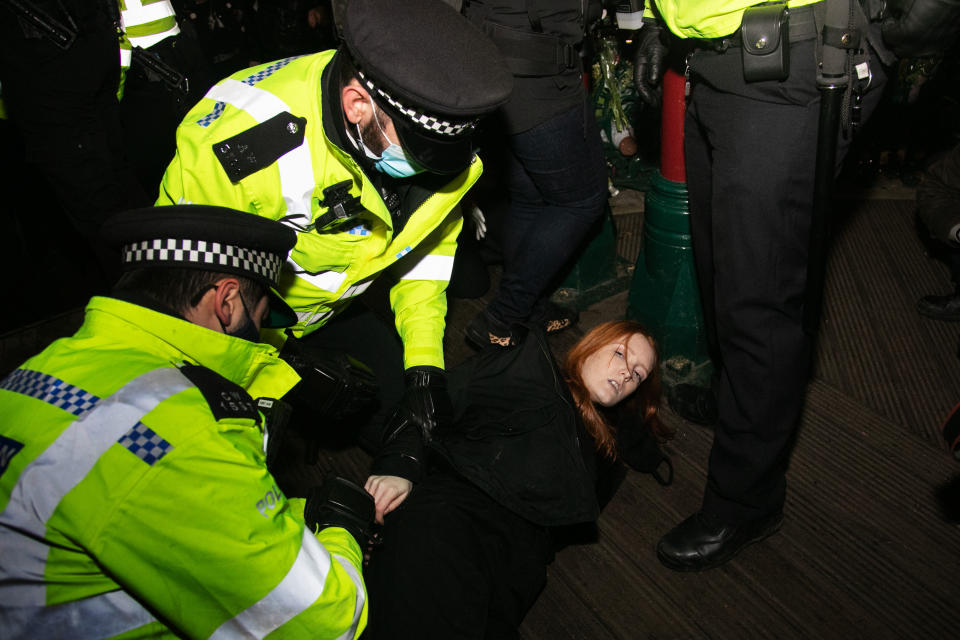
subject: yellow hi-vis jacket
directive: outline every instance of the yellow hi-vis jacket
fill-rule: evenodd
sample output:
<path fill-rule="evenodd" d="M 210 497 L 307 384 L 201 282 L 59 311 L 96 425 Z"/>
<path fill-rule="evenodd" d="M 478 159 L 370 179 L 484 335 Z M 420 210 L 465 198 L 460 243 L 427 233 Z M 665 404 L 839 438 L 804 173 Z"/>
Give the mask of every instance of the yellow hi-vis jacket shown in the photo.
<path fill-rule="evenodd" d="M 314 331 L 343 309 L 382 273 L 388 270 L 397 282 L 390 288 L 390 301 L 404 349 L 405 368 L 422 364 L 443 367 L 442 343 L 447 289 L 462 220 L 457 204 L 483 171 L 479 158 L 424 201 L 411 215 L 399 234 L 395 235 L 391 216 L 379 193 L 349 154 L 334 145 L 324 134 L 322 120 L 321 74 L 336 52 L 327 51 L 303 57 L 286 59 L 241 71 L 215 85 L 184 119 L 177 132 L 177 152 L 164 175 L 157 204 L 210 204 L 224 206 L 287 222 L 298 230 L 298 240 L 285 266 L 279 289 L 300 320 L 292 331 L 297 337 Z M 211 147 L 285 112 L 306 120 L 303 142 L 266 167 L 232 183 Z M 322 233 L 303 229 L 325 212 L 323 188 L 349 180 L 351 196 L 359 196 L 363 211 L 357 224 L 346 230 Z"/>
<path fill-rule="evenodd" d="M 269 345 L 250 343 L 125 301 L 95 297 L 89 302 L 83 326 L 71 337 L 59 340 L 0 381 L 0 629 L 4 638 L 213 637 L 354 638 L 365 628 L 367 612 L 360 546 L 343 528 L 329 528 L 313 534 L 303 525 L 303 500 L 286 500 L 265 467 L 263 427 L 250 395 L 279 397 L 300 379 Z"/>
<path fill-rule="evenodd" d="M 645 17 L 659 17 L 674 34 L 684 38 L 717 38 L 727 36 L 735 32 L 741 25 L 743 10 L 759 3 L 763 0 L 655 0 L 655 3 L 647 3 L 644 13 Z M 796 7 L 812 4 L 821 0 L 788 0 L 788 7 Z M 656 14 L 651 7 L 656 4 Z"/>

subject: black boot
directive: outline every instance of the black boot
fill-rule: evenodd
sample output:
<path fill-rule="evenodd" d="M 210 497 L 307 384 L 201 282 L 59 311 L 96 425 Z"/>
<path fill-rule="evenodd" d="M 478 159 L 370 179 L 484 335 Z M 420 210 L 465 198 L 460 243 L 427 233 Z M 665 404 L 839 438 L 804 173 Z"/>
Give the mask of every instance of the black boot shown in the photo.
<path fill-rule="evenodd" d="M 918 301 L 916 305 L 917 310 L 921 315 L 939 320 L 950 321 L 960 321 L 960 287 L 951 295 L 942 295 L 944 296 L 931 295 L 925 296 Z"/>
<path fill-rule="evenodd" d="M 736 524 L 727 524 L 708 514 L 698 512 L 683 521 L 663 537 L 658 544 L 657 553 L 659 560 L 670 569 L 689 572 L 711 569 L 727 562 L 748 545 L 764 539 L 780 530 L 783 518 L 781 513 Z"/>

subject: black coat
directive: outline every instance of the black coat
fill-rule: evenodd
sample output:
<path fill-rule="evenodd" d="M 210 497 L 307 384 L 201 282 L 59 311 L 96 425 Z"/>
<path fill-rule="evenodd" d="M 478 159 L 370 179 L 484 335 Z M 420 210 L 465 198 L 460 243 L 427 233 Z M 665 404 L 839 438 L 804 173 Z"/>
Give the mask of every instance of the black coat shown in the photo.
<path fill-rule="evenodd" d="M 454 428 L 439 435 L 435 448 L 459 474 L 506 508 L 538 525 L 555 526 L 594 521 L 599 513 L 595 489 L 596 461 L 592 440 L 583 428 L 569 391 L 542 332 L 532 329 L 519 345 L 507 348 L 491 347 L 449 372 L 449 388 L 455 411 Z"/>

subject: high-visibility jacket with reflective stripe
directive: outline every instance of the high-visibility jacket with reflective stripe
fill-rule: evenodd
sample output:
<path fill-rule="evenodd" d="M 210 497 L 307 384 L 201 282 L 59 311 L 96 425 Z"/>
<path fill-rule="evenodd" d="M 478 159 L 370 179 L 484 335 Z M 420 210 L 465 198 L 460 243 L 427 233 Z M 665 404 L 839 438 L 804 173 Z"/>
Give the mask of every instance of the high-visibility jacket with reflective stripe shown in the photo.
<path fill-rule="evenodd" d="M 120 52 L 121 68 L 125 71 L 130 65 L 132 48 L 138 46 L 146 49 L 168 37 L 177 35 L 180 31 L 176 18 L 175 10 L 170 0 L 118 0 L 123 34 L 120 38 Z"/>
<path fill-rule="evenodd" d="M 733 34 L 740 26 L 744 9 L 760 3 L 761 0 L 655 0 L 656 8 L 665 25 L 678 36 L 686 38 L 717 38 Z M 787 4 L 792 7 L 812 4 L 820 0 L 789 0 Z M 647 3 L 644 16 L 652 16 L 651 3 Z"/>
<path fill-rule="evenodd" d="M 287 218 L 291 226 L 305 227 L 327 210 L 320 207 L 324 188 L 348 180 L 351 184 L 350 195 L 359 196 L 364 211 L 355 227 L 337 232 L 298 231 L 298 240 L 289 257 L 279 289 L 300 319 L 292 333 L 298 336 L 317 330 L 388 269 L 398 281 L 389 292 L 397 329 L 404 345 L 405 366 L 428 365 L 443 367 L 442 341 L 446 308 L 445 295 L 462 220 L 457 204 L 483 171 L 479 159 L 437 191 L 413 212 L 400 233 L 395 235 L 391 217 L 379 193 L 350 155 L 332 144 L 322 132 L 321 74 L 334 54 L 333 50 L 307 56 L 282 60 L 241 71 L 215 85 L 187 115 L 177 131 L 177 152 L 163 178 L 157 205 L 192 203 L 225 206 L 274 219 Z M 212 146 L 284 112 L 308 119 L 303 142 L 270 165 L 232 184 L 212 150 Z"/>
<path fill-rule="evenodd" d="M 57 341 L 0 382 L 0 634 L 5 638 L 205 637 L 263 637 L 275 630 L 286 638 L 354 638 L 365 627 L 367 611 L 359 545 L 343 528 L 328 528 L 314 535 L 303 525 L 303 500 L 286 500 L 265 468 L 263 431 L 240 384 L 255 396 L 280 396 L 299 379 L 268 345 L 249 343 L 146 308 L 110 298 L 92 298 L 83 325 L 74 336 Z M 187 365 L 202 365 L 219 373 L 215 384 L 191 382 Z"/>

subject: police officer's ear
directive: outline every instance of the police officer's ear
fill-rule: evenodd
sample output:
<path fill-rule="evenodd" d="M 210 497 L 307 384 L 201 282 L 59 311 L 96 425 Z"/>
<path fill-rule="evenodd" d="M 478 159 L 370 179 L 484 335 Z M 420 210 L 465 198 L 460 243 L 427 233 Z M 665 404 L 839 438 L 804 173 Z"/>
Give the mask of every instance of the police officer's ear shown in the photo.
<path fill-rule="evenodd" d="M 348 84 L 341 89 L 341 100 L 344 116 L 350 124 L 355 124 L 359 123 L 364 124 L 369 120 L 372 115 L 372 110 L 369 93 L 360 84 L 356 79 L 352 79 Z"/>
<path fill-rule="evenodd" d="M 240 281 L 234 277 L 224 277 L 212 285 L 202 296 L 199 301 L 184 314 L 187 320 L 194 323 L 214 330 L 227 332 L 243 324 L 246 318 L 244 303 L 240 294 Z"/>

